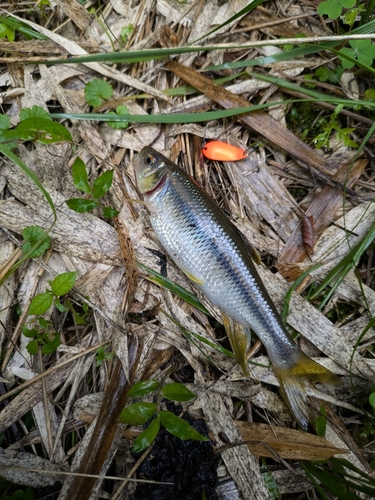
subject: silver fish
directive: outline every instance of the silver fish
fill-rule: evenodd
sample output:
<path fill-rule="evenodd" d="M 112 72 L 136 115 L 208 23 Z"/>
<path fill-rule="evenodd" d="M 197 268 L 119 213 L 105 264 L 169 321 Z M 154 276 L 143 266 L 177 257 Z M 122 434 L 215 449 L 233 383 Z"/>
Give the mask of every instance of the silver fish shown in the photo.
<path fill-rule="evenodd" d="M 261 340 L 265 347 L 279 381 L 282 393 L 301 427 L 306 429 L 311 418 L 307 404 L 306 384 L 308 379 L 337 385 L 341 381 L 337 376 L 305 355 L 288 335 L 277 311 L 260 278 L 253 261 L 260 263 L 257 253 L 216 204 L 191 177 L 161 154 L 150 147 L 144 147 L 133 161 L 138 187 L 150 212 L 151 224 L 160 242 L 177 265 L 221 312 L 226 330 L 234 352 L 245 374 L 248 374 L 246 356 L 250 345 L 252 329 Z"/>

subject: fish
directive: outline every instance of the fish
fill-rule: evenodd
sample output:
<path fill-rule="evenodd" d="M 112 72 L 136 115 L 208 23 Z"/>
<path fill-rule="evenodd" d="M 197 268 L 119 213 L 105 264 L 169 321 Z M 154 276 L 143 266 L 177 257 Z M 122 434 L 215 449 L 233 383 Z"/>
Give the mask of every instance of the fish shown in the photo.
<path fill-rule="evenodd" d="M 337 385 L 341 382 L 339 377 L 307 356 L 290 337 L 255 267 L 261 263 L 256 250 L 202 188 L 183 170 L 157 151 L 150 147 L 144 147 L 133 160 L 137 186 L 149 211 L 150 222 L 159 241 L 175 263 L 213 305 L 220 310 L 225 328 L 234 353 L 245 375 L 249 374 L 246 358 L 251 342 L 251 330 L 255 333 L 264 345 L 280 385 L 280 391 L 302 429 L 307 430 L 310 421 L 313 425 L 313 417 L 309 410 L 306 390 L 310 380 L 323 383 Z"/>

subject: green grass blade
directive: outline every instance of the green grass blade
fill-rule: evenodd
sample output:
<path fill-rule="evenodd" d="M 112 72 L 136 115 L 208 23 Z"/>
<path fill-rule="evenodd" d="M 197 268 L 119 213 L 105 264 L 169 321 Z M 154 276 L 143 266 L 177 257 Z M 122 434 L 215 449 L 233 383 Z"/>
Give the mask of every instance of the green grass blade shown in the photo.
<path fill-rule="evenodd" d="M 322 49 L 317 49 L 315 45 L 312 44 L 301 47 L 299 47 L 288 52 L 283 52 L 269 56 L 260 57 L 256 59 L 239 61 L 224 63 L 225 64 L 207 66 L 203 71 L 212 71 L 224 69 L 236 69 L 244 67 L 258 66 L 291 60 L 299 57 L 303 57 L 317 52 Z M 331 42 L 332 47 L 339 45 L 339 43 Z M 325 49 L 329 51 L 329 48 Z"/>
<path fill-rule="evenodd" d="M 356 245 L 349 252 L 330 272 L 317 288 L 313 292 L 310 297 L 311 300 L 315 299 L 324 289 L 334 281 L 329 292 L 320 306 L 321 309 L 327 302 L 348 273 L 355 266 L 363 254 L 375 239 L 375 222 L 371 227 L 367 235 Z"/>
<path fill-rule="evenodd" d="M 310 478 L 311 479 L 315 478 L 319 481 L 321 486 L 340 500 L 359 500 L 363 497 L 358 496 L 356 493 L 351 491 L 351 489 L 361 493 L 368 493 L 373 494 L 373 490 L 365 485 L 359 483 L 360 478 L 354 478 L 359 482 L 354 482 L 347 479 L 347 474 L 343 470 L 331 469 L 325 464 L 316 464 L 312 462 L 301 462 L 301 465 Z M 323 488 L 318 488 L 314 480 L 314 483 L 320 493 L 324 492 Z"/>
<path fill-rule="evenodd" d="M 197 123 L 230 117 L 261 110 L 276 106 L 302 102 L 326 102 L 335 105 L 341 104 L 345 107 L 354 107 L 358 105 L 366 106 L 375 110 L 375 102 L 349 100 L 327 96 L 323 94 L 316 93 L 319 97 L 303 99 L 293 99 L 250 106 L 241 108 L 227 109 L 216 111 L 211 111 L 200 113 L 184 113 L 153 115 L 136 115 L 124 114 L 122 115 L 90 113 L 85 114 L 63 113 L 58 113 L 50 114 L 51 118 L 60 119 L 85 120 L 119 122 L 146 123 L 172 124 Z M 299 93 L 306 93 L 310 91 L 296 85 Z M 282 86 L 282 80 L 276 78 L 270 77 L 278 85 Z M 262 74 L 260 79 L 265 79 Z M 294 83 L 287 86 L 290 88 Z"/>
<path fill-rule="evenodd" d="M 28 37 L 35 38 L 33 39 L 45 40 L 49 38 L 37 32 L 25 24 L 21 22 L 17 19 L 15 19 L 10 16 L 8 17 L 0 16 L 0 23 L 1 23 L 9 27 L 14 29 Z"/>
<path fill-rule="evenodd" d="M 14 163 L 30 178 L 43 194 L 51 208 L 53 215 L 53 223 L 55 223 L 57 219 L 56 209 L 52 200 L 49 194 L 44 187 L 32 169 L 31 169 L 4 144 L 0 144 L 0 153 L 1 153 Z"/>
<path fill-rule="evenodd" d="M 222 110 L 218 111 L 212 111 L 201 113 L 185 113 L 158 115 L 111 115 L 107 115 L 95 113 L 87 114 L 59 113 L 49 115 L 54 118 L 65 119 L 87 120 L 102 121 L 126 121 L 134 123 L 164 123 L 168 124 L 185 123 L 196 123 L 224 118 L 255 111 L 269 107 L 271 104 L 262 105 L 264 104 L 239 108 Z"/>
<path fill-rule="evenodd" d="M 323 500 L 332 500 L 331 497 L 327 496 L 325 492 L 322 488 L 320 484 L 316 479 L 311 467 L 313 464 L 308 462 L 304 463 L 305 462 L 300 462 L 300 464 L 303 470 L 304 470 L 311 482 L 315 487 L 318 492 L 321 496 Z"/>
<path fill-rule="evenodd" d="M 147 274 L 147 279 L 152 282 L 171 291 L 173 293 L 182 299 L 186 302 L 195 307 L 207 315 L 212 316 L 209 312 L 197 298 L 197 297 L 187 290 L 173 282 L 169 278 L 165 277 L 148 267 L 143 264 L 138 262 L 138 266 L 145 270 Z"/>
<path fill-rule="evenodd" d="M 336 105 L 341 104 L 348 107 L 361 106 L 367 106 L 375 110 L 374 102 L 370 101 L 359 100 L 349 99 L 344 99 L 333 97 L 323 93 L 310 89 L 301 86 L 283 79 L 279 77 L 275 77 L 270 75 L 261 74 L 252 72 L 251 74 L 254 78 L 271 83 L 280 87 L 288 89 L 298 93 L 303 94 L 313 99 L 318 102 L 324 102 L 331 103 Z M 310 81 L 305 83 L 312 83 Z"/>

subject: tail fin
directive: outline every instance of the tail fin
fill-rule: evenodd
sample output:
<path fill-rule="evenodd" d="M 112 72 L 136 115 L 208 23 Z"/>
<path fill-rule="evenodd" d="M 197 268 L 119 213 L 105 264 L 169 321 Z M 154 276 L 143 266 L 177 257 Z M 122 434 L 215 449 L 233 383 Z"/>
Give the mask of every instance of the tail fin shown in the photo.
<path fill-rule="evenodd" d="M 274 365 L 273 367 L 280 383 L 281 392 L 300 426 L 305 430 L 308 428 L 309 421 L 313 424 L 313 420 L 312 415 L 308 408 L 306 386 L 309 380 L 326 384 L 335 385 L 341 384 L 340 378 L 323 366 L 314 361 L 298 349 L 295 353 L 295 362 L 293 366 L 288 368 L 281 368 Z"/>

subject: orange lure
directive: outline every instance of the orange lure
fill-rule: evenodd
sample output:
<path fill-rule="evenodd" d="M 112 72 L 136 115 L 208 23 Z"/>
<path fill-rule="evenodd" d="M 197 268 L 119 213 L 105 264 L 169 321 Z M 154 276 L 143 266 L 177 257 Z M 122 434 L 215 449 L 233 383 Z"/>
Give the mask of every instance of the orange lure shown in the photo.
<path fill-rule="evenodd" d="M 221 141 L 214 140 L 204 143 L 202 149 L 203 155 L 207 158 L 211 160 L 232 162 L 241 160 L 247 157 L 248 155 L 247 151 L 246 151 L 241 148 Z"/>

